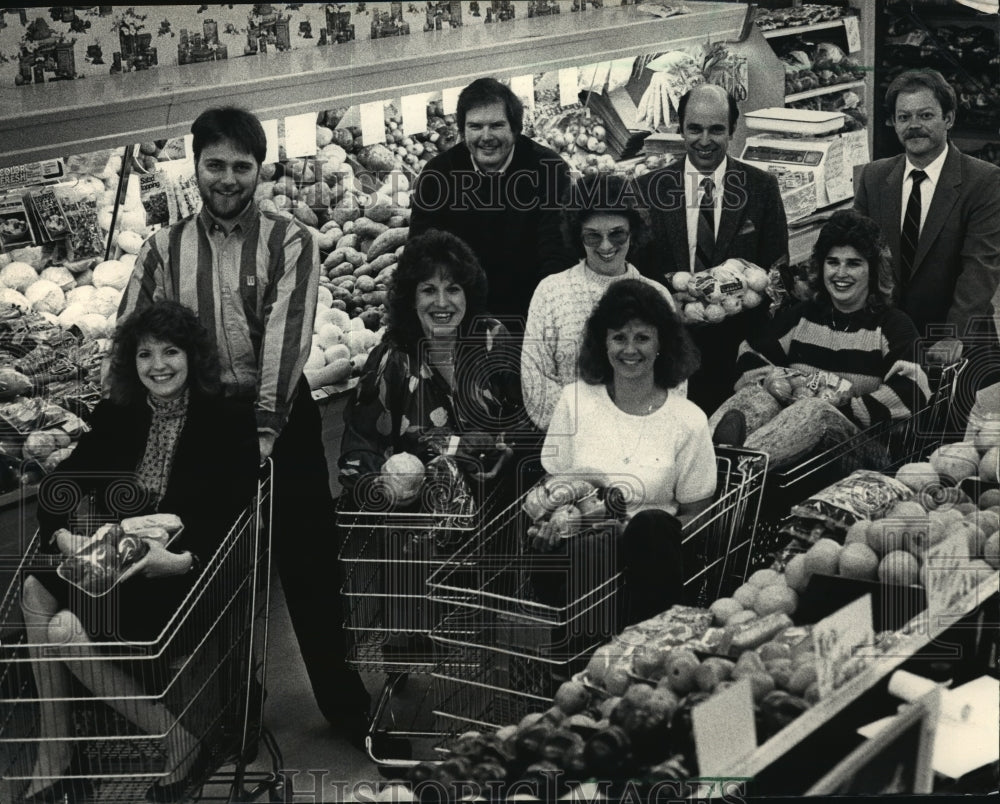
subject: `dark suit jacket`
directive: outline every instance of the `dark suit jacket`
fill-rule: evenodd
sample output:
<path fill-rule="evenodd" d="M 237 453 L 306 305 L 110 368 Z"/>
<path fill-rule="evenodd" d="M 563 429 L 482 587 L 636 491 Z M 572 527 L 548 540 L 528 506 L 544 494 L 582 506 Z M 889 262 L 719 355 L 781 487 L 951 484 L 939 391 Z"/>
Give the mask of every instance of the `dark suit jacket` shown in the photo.
<path fill-rule="evenodd" d="M 904 155 L 878 160 L 863 167 L 855 182 L 855 209 L 872 218 L 879 224 L 893 254 L 892 266 L 898 289 L 902 286 L 899 305 L 914 321 L 922 335 L 928 325 L 952 324 L 959 337 L 965 335 L 971 319 L 980 319 L 977 331 L 982 331 L 985 320 L 992 317 L 991 301 L 1000 281 L 1000 168 L 962 153 L 951 144 L 917 245 L 912 275 L 907 278 L 901 276 L 899 261 Z"/>
<path fill-rule="evenodd" d="M 488 278 L 488 310 L 516 333 L 522 333 L 530 301 L 538 282 L 545 276 L 569 267 L 577 261 L 574 253 L 565 246 L 561 233 L 560 201 L 568 190 L 570 182 L 567 164 L 557 153 L 520 134 L 516 139 L 512 161 L 504 174 L 480 174 L 474 168 L 468 148 L 463 141 L 431 160 L 415 181 L 411 198 L 410 238 L 432 228 L 447 231 L 463 239 L 476 255 Z"/>
<path fill-rule="evenodd" d="M 724 179 L 723 205 L 715 249 L 710 261 L 713 266 L 735 257 L 743 258 L 768 270 L 774 266 L 784 271 L 788 262 L 788 231 L 785 211 L 776 179 L 767 172 L 729 157 Z M 643 274 L 662 282 L 666 273 L 690 270 L 684 185 L 684 161 L 646 174 L 637 180 L 640 193 L 649 210 L 651 241 L 634 255 L 633 261 Z"/>
<path fill-rule="evenodd" d="M 179 437 L 167 487 L 157 511 L 178 514 L 185 528 L 171 548 L 178 553 L 190 549 L 206 561 L 225 536 L 240 510 L 250 502 L 254 490 L 260 453 L 252 402 L 200 398 L 192 394 L 184 427 Z M 90 422 L 91 430 L 83 435 L 73 453 L 40 485 L 37 517 L 43 542 L 58 528 L 67 526 L 70 512 L 60 502 L 70 498 L 59 494 L 72 484 L 82 496 L 94 492 L 99 515 L 106 521 L 155 512 L 143 499 L 115 492 L 116 484 L 133 478 L 145 450 L 152 415 L 145 398 L 124 406 L 104 399 L 94 410 Z"/>
<path fill-rule="evenodd" d="M 788 267 L 788 231 L 785 211 L 776 179 L 765 171 L 730 158 L 724 176 L 723 205 L 715 249 L 710 259 L 712 267 L 730 258 L 743 258 L 767 270 L 777 266 L 788 289 L 792 287 Z M 684 185 L 684 166 L 682 162 L 646 174 L 637 180 L 642 199 L 649 210 L 651 236 L 645 245 L 634 250 L 633 261 L 644 275 L 665 283 L 664 274 L 691 270 L 688 243 Z M 701 369 L 690 378 L 687 395 L 710 416 L 731 393 L 737 376 L 735 367 L 739 345 L 769 320 L 767 304 L 728 318 L 717 324 L 691 326 L 689 331 L 701 354 Z"/>

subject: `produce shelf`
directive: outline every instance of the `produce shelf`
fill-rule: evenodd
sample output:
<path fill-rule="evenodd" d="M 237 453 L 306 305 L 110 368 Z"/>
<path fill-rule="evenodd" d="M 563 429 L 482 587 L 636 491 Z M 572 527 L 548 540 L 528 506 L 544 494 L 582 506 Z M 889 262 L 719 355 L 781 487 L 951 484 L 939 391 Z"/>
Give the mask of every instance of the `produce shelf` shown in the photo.
<path fill-rule="evenodd" d="M 865 80 L 853 81 L 825 86 L 785 96 L 785 102 L 790 103 L 849 89 L 861 88 L 865 86 Z"/>
<path fill-rule="evenodd" d="M 843 26 L 843 19 L 838 19 L 814 24 L 797 26 L 791 26 L 783 28 L 774 29 L 762 32 L 763 36 L 767 39 L 778 38 L 786 36 L 836 28 Z"/>
<path fill-rule="evenodd" d="M 249 108 L 265 120 L 340 106 L 391 99 L 451 87 L 461 87 L 480 76 L 508 77 L 642 55 L 711 41 L 738 40 L 749 27 L 751 7 L 722 2 L 691 3 L 689 13 L 662 19 L 633 6 L 602 9 L 600 14 L 562 14 L 459 29 L 310 48 L 202 63 L 195 70 L 184 66 L 161 66 L 135 73 L 18 87 L 0 87 L 0 167 L 186 134 L 195 116 L 220 100 Z"/>
<path fill-rule="evenodd" d="M 752 778 L 767 768 L 869 690 L 919 651 L 934 641 L 975 607 L 1000 591 L 1000 573 L 995 573 L 985 579 L 964 599 L 954 615 L 938 616 L 936 622 L 930 622 L 931 618 L 924 613 L 912 619 L 902 631 L 911 631 L 892 647 L 891 654 L 877 658 L 857 676 L 850 680 L 831 697 L 809 709 L 746 758 L 736 758 L 731 766 L 721 775 L 727 778 Z"/>

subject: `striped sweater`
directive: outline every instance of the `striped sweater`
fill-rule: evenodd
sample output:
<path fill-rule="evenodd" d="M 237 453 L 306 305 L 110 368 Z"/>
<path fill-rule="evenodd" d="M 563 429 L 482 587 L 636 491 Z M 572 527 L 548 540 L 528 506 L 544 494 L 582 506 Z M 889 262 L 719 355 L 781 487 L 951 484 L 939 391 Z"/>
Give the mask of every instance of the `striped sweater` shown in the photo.
<path fill-rule="evenodd" d="M 318 244 L 305 227 L 288 215 L 263 212 L 253 203 L 230 223 L 216 220 L 206 209 L 150 236 L 140 250 L 117 315 L 120 319 L 163 298 L 178 301 L 195 311 L 218 347 L 224 391 L 228 397 L 255 399 L 258 430 L 278 435 L 284 425 L 311 346 L 318 291 L 319 267 Z"/>
<path fill-rule="evenodd" d="M 841 313 L 815 302 L 803 302 L 779 313 L 765 331 L 741 344 L 736 362 L 739 375 L 771 364 L 811 372 L 820 370 L 833 372 L 852 383 L 853 398 L 841 408 L 842 412 L 863 428 L 878 422 L 906 419 L 926 403 L 927 398 L 914 381 L 898 374 L 884 382 L 886 374 L 897 360 L 915 361 L 915 348 L 918 334 L 912 321 L 903 311 L 894 308 L 872 311 L 867 308 L 850 314 Z"/>

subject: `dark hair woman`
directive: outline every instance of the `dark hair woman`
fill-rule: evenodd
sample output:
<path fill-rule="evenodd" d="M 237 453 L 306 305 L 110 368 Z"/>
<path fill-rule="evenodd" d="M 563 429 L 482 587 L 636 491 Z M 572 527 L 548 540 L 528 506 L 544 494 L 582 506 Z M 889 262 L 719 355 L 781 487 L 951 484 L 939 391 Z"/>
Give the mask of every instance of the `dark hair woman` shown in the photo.
<path fill-rule="evenodd" d="M 579 347 L 586 320 L 605 291 L 614 283 L 627 279 L 643 281 L 658 289 L 666 306 L 673 310 L 673 299 L 662 285 L 644 277 L 627 260 L 628 255 L 644 238 L 648 224 L 634 183 L 617 175 L 599 174 L 581 179 L 573 186 L 563 212 L 563 231 L 567 246 L 575 250 L 581 259 L 576 266 L 542 279 L 532 297 L 529 308 L 521 357 L 521 380 L 525 406 L 532 420 L 541 430 L 547 426 L 563 387 L 576 380 Z M 676 391 L 686 396 L 686 383 Z"/>
<path fill-rule="evenodd" d="M 407 242 L 388 292 L 388 320 L 383 341 L 369 353 L 353 399 L 347 408 L 339 462 L 342 486 L 351 491 L 361 476 L 377 475 L 389 457 L 406 451 L 426 463 L 446 448 L 447 437 L 476 434 L 482 447 L 484 437 L 496 446 L 525 426 L 517 368 L 516 349 L 502 323 L 483 315 L 487 288 L 486 277 L 469 247 L 460 239 L 446 232 L 429 230 Z"/>
<path fill-rule="evenodd" d="M 147 538 L 148 551 L 104 597 L 99 607 L 52 571 L 36 570 L 23 581 L 22 606 L 30 645 L 78 643 L 75 655 L 93 641 L 150 641 L 157 638 L 199 576 L 199 567 L 210 559 L 244 506 L 250 503 L 256 482 L 259 455 L 253 404 L 232 402 L 211 395 L 218 384 L 218 361 L 208 335 L 191 309 L 163 300 L 121 322 L 114 341 L 110 375 L 110 399 L 98 403 L 91 416 L 89 427 L 70 456 L 40 484 L 37 513 L 42 551 L 74 555 L 91 534 L 79 530 L 74 503 L 92 496 L 98 506 L 85 521 L 117 522 L 122 518 L 154 513 L 177 514 L 184 528 L 169 547 Z M 27 799 L 60 800 L 74 780 L 62 777 L 72 755 L 70 672 L 147 734 L 164 734 L 177 719 L 144 688 L 149 679 L 138 679 L 99 661 L 42 662 L 34 666 L 48 739 L 41 741 Z M 149 791 L 153 800 L 173 800 L 196 760 L 195 741 L 179 724 L 174 738 L 167 741 L 167 773 Z"/>
<path fill-rule="evenodd" d="M 683 582 L 691 570 L 691 557 L 681 556 L 681 525 L 709 505 L 717 483 L 715 457 L 705 415 L 696 405 L 675 393 L 676 386 L 698 367 L 698 355 L 679 319 L 658 290 L 644 281 L 625 279 L 610 286 L 586 322 L 580 359 L 580 379 L 564 388 L 548 426 L 541 463 L 550 474 L 582 476 L 622 488 L 628 519 L 621 543 L 629 623 L 647 618 L 684 599 Z"/>
<path fill-rule="evenodd" d="M 924 372 L 917 364 L 915 350 L 918 334 L 911 319 L 893 305 L 894 290 L 884 241 L 875 222 L 853 210 L 837 211 L 822 227 L 811 255 L 818 280 L 815 299 L 795 305 L 779 313 L 765 330 L 741 345 L 737 365 L 741 377 L 736 388 L 742 393 L 768 393 L 757 385 L 777 367 L 787 367 L 808 374 L 826 370 L 850 383 L 850 398 L 845 401 L 835 397 L 826 405 L 791 405 L 764 426 L 750 422 L 745 446 L 769 452 L 772 466 L 784 466 L 818 444 L 827 427 L 836 425 L 847 433 L 882 422 L 907 420 L 928 400 L 929 388 Z M 828 424 L 798 426 L 799 439 L 771 438 L 787 426 L 783 424 L 793 407 L 801 413 L 807 407 Z M 714 421 L 731 406 L 727 402 L 713 416 Z M 833 406 L 849 421 L 831 415 Z"/>

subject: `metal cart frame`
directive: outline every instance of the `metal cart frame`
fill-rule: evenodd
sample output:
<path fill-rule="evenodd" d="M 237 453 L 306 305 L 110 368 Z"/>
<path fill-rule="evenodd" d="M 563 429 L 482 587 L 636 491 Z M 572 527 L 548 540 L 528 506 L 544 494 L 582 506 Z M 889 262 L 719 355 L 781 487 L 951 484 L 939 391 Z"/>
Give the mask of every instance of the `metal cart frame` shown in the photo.
<path fill-rule="evenodd" d="M 910 419 L 898 422 L 882 422 L 865 429 L 839 444 L 816 450 L 792 467 L 771 470 L 767 476 L 762 516 L 755 550 L 751 560 L 751 568 L 768 567 L 775 552 L 781 548 L 780 526 L 790 508 L 857 469 L 869 469 L 885 472 L 893 471 L 906 463 L 920 460 L 934 447 L 938 446 L 950 420 L 960 377 L 969 362 L 965 359 L 940 368 L 940 375 L 933 378 L 932 394 L 926 405 L 914 413 Z"/>
<path fill-rule="evenodd" d="M 263 685 L 266 674 L 267 634 L 270 594 L 272 468 L 269 461 L 262 470 L 254 500 L 240 515 L 161 634 L 149 642 L 100 642 L 29 645 L 37 655 L 31 657 L 26 633 L 20 623 L 22 583 L 26 576 L 54 562 L 40 551 L 36 533 L 0 606 L 0 626 L 4 635 L 0 655 L 0 800 L 22 802 L 39 744 L 53 739 L 72 744 L 73 760 L 68 771 L 51 779 L 68 786 L 75 802 L 141 801 L 150 787 L 179 768 L 166 766 L 167 750 L 183 728 L 195 738 L 201 757 L 194 761 L 182 799 L 249 801 L 267 794 L 271 801 L 282 801 L 281 753 L 271 734 L 262 727 Z M 45 703 L 65 703 L 67 699 L 43 699 L 35 687 L 33 663 L 69 662 L 125 672 L 141 682 L 144 692 L 134 698 L 116 698 L 116 702 L 135 705 L 162 704 L 170 716 L 170 727 L 162 734 L 147 734 L 80 684 L 72 699 L 71 734 L 41 735 L 40 710 Z M 251 772 L 246 768 L 255 759 L 261 741 L 270 755 L 271 772 Z"/>
<path fill-rule="evenodd" d="M 528 519 L 521 509 L 527 493 L 505 508 L 428 580 L 430 597 L 451 609 L 448 617 L 430 636 L 442 648 L 442 658 L 434 672 L 439 730 L 450 737 L 467 730 L 494 729 L 519 721 L 526 714 L 548 708 L 556 688 L 585 665 L 593 651 L 615 633 L 619 574 L 607 539 L 617 535 L 618 524 L 594 527 L 573 538 L 583 540 L 585 550 L 568 551 L 543 559 L 565 569 L 564 601 L 540 602 L 531 574 L 539 568 L 538 553 L 529 553 L 524 545 Z M 748 568 L 767 467 L 767 455 L 749 450 L 722 448 L 717 449 L 718 487 L 713 504 L 686 524 L 681 534 L 685 549 L 703 558 L 703 564 L 684 581 L 688 597 L 712 599 L 743 582 Z"/>

